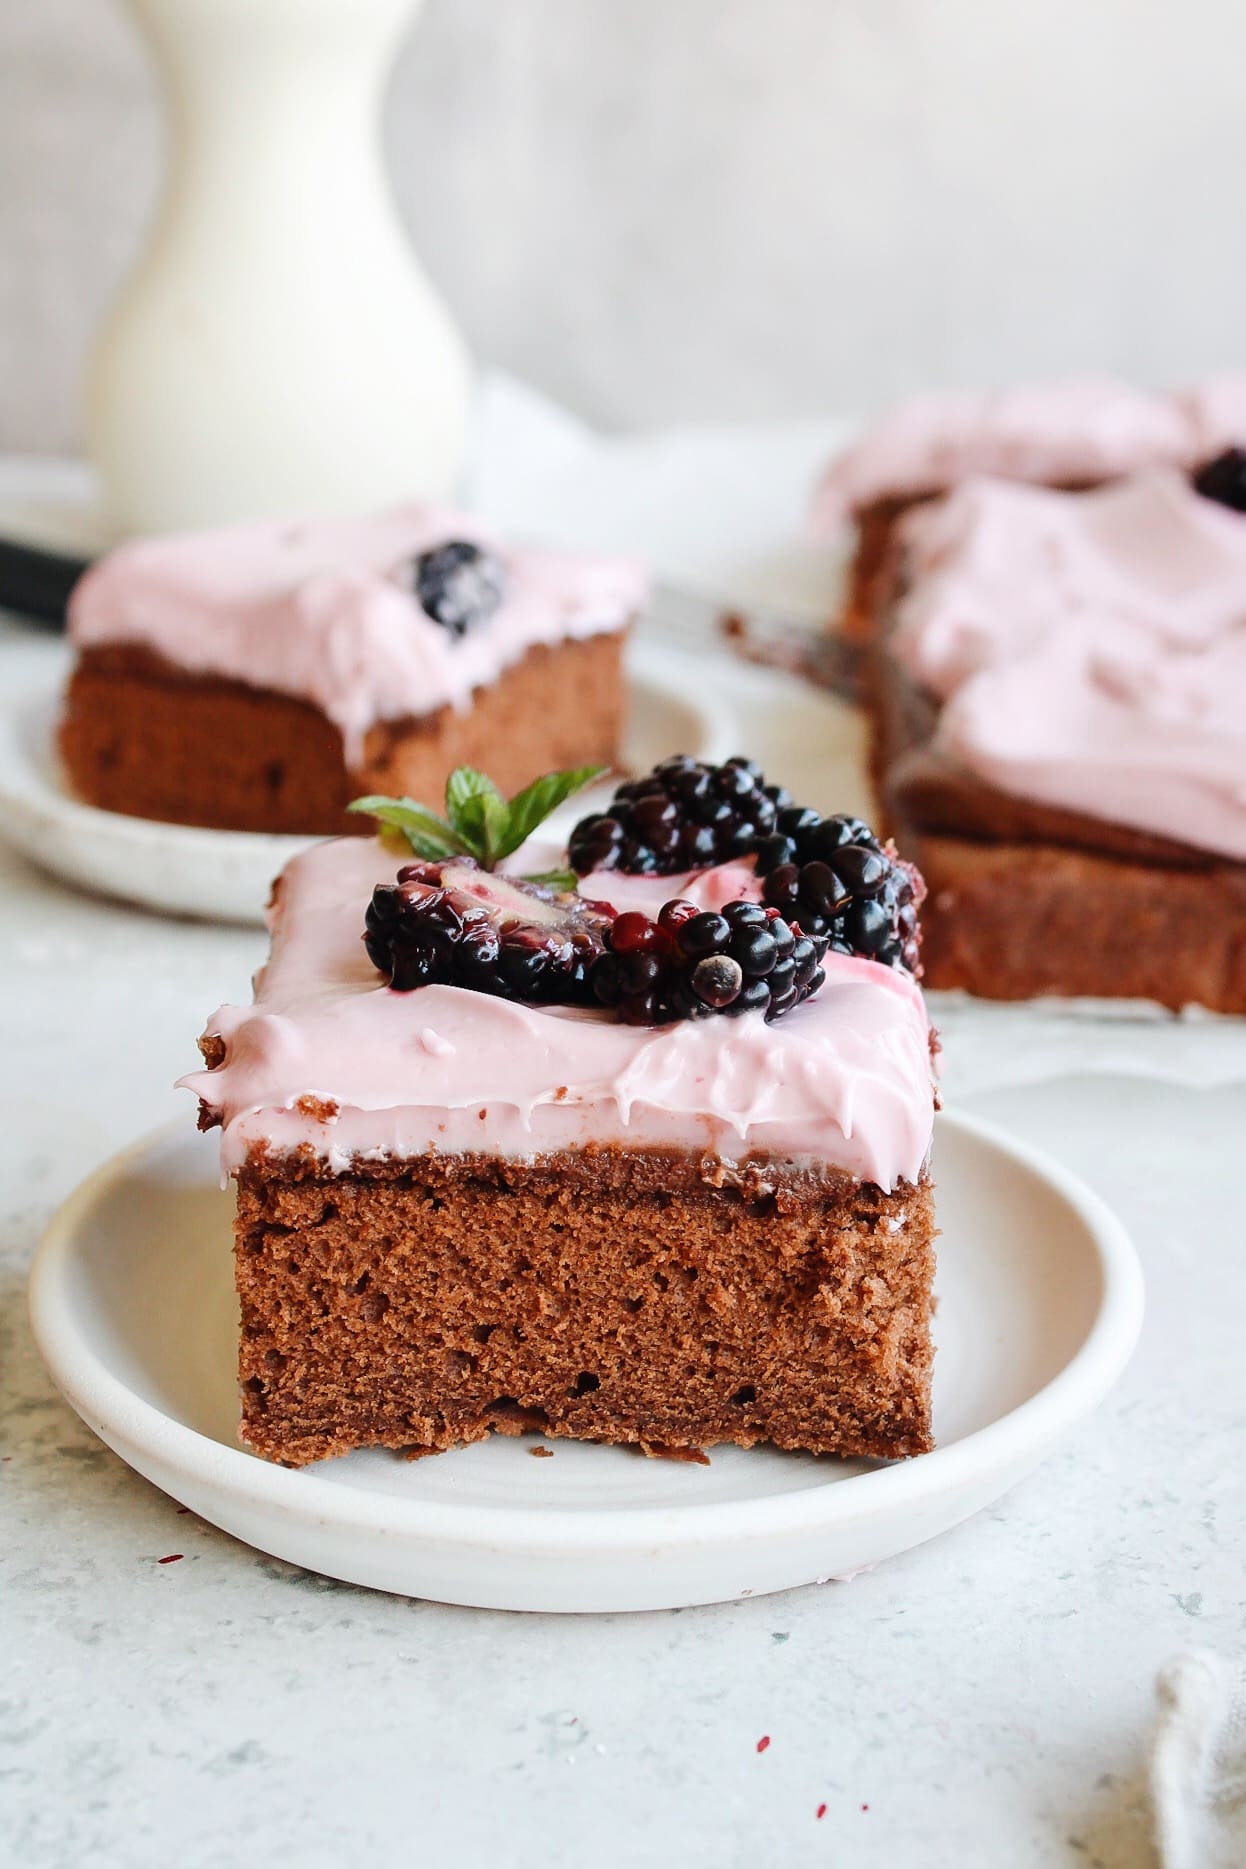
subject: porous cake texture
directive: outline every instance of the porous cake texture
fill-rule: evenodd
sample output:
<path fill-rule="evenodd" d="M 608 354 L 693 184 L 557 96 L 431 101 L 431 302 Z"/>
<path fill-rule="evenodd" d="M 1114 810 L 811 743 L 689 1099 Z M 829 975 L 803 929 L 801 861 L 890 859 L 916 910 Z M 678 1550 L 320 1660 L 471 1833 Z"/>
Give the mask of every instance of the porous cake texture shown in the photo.
<path fill-rule="evenodd" d="M 240 1176 L 236 1255 L 242 1322 L 243 1436 L 256 1451 L 294 1466 L 367 1444 L 426 1452 L 524 1430 L 689 1454 L 725 1441 L 889 1458 L 930 1448 L 930 1327 L 934 1227 L 930 1185 L 924 1177 L 889 1194 L 846 1176 L 798 1177 L 773 1162 L 751 1162 L 725 1180 L 718 1158 L 587 1148 L 525 1163 L 484 1155 L 363 1163 L 344 1175 L 325 1175 L 314 1163 L 250 1161 Z"/>

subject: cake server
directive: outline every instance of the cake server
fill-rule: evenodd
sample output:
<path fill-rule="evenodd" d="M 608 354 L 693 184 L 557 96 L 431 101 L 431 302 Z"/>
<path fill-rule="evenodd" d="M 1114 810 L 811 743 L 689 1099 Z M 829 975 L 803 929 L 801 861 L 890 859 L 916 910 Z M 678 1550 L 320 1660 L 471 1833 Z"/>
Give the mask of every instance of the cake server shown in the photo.
<path fill-rule="evenodd" d="M 865 646 L 836 634 L 816 622 L 767 609 L 730 607 L 711 597 L 674 585 L 659 583 L 654 587 L 650 625 L 680 646 L 703 648 L 720 645 L 745 661 L 794 674 L 857 706 L 863 701 L 867 655 Z"/>

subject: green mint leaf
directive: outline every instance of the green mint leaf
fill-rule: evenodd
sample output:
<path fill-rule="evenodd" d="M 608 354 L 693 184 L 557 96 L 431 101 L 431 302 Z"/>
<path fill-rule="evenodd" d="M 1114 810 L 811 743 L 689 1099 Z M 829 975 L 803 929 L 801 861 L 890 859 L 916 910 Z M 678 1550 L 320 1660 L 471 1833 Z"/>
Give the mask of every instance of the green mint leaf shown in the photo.
<path fill-rule="evenodd" d="M 494 851 L 495 860 L 505 857 L 520 847 L 538 826 L 568 798 L 604 774 L 607 768 L 599 766 L 587 766 L 543 775 L 509 801 L 508 819 L 503 838 Z"/>
<path fill-rule="evenodd" d="M 370 795 L 351 801 L 347 808 L 351 812 L 374 817 L 383 825 L 399 832 L 406 840 L 415 854 L 426 861 L 439 861 L 465 852 L 469 848 L 449 823 L 409 798 L 392 798 L 379 795 Z"/>
<path fill-rule="evenodd" d="M 477 793 L 463 805 L 460 817 L 460 833 L 486 870 L 494 867 L 499 854 L 498 846 L 505 833 L 507 822 L 507 808 L 504 799 L 498 793 Z"/>
<path fill-rule="evenodd" d="M 506 806 L 501 794 L 487 775 L 469 767 L 460 767 L 452 771 L 446 782 L 446 810 L 450 823 L 472 853 L 487 868 L 491 867 L 495 855 L 492 851 L 492 840 L 503 827 Z"/>
<path fill-rule="evenodd" d="M 476 802 L 488 797 L 503 802 L 497 787 L 486 775 L 470 767 L 463 766 L 453 769 L 446 782 L 445 795 L 447 816 L 452 826 L 462 834 L 466 827 L 476 827 L 481 821 L 481 815 Z"/>
<path fill-rule="evenodd" d="M 525 875 L 522 880 L 531 883 L 547 886 L 561 893 L 575 891 L 579 881 L 577 874 L 570 870 L 554 870 L 548 872 Z"/>
<path fill-rule="evenodd" d="M 351 801 L 348 810 L 375 817 L 381 825 L 403 837 L 416 855 L 427 861 L 443 861 L 456 855 L 469 854 L 488 870 L 519 848 L 545 819 L 568 798 L 605 774 L 605 767 L 588 766 L 543 775 L 507 802 L 488 776 L 468 766 L 452 770 L 446 784 L 446 818 L 442 818 L 413 799 L 370 795 Z M 570 871 L 555 871 L 534 879 L 562 889 L 574 888 L 576 879 Z"/>

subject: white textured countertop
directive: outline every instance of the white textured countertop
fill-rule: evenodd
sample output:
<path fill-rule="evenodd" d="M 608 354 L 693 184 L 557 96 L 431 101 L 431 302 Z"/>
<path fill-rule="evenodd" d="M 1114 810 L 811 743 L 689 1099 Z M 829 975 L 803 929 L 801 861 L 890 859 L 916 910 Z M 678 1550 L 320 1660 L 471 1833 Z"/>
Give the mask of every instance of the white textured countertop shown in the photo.
<path fill-rule="evenodd" d="M 4 1034 L 0 1196 L 0 1575 L 0 1824 L 16 1864 L 234 1864 L 243 1837 L 248 1859 L 305 1865 L 400 1860 L 477 1864 L 783 1864 L 1146 1863 L 1141 1765 L 1156 1666 L 1192 1641 L 1232 1649 L 1241 1633 L 1246 1225 L 1226 1171 L 1246 1130 L 1246 1091 L 1199 1092 L 1094 1078 L 978 1098 L 975 1106 L 1080 1170 L 1124 1217 L 1142 1251 L 1151 1301 L 1141 1349 L 1124 1382 L 1081 1439 L 986 1515 L 867 1576 L 756 1602 L 639 1617 L 527 1618 L 388 1599 L 314 1577 L 258 1555 L 178 1509 L 105 1450 L 60 1401 L 34 1355 L 24 1313 L 24 1269 L 49 1211 L 106 1153 L 189 1104 L 168 1086 L 189 1061 L 204 1010 L 237 992 L 263 948 L 260 934 L 169 922 L 82 898 L 9 857 L 0 858 L 0 1021 Z"/>
<path fill-rule="evenodd" d="M 1143 1768 L 1156 1668 L 1193 1643 L 1241 1652 L 1246 1470 L 1246 1224 L 1236 1182 L 1246 1124 L 1246 1087 L 1208 1091 L 1092 1076 L 978 1096 L 968 1104 L 1084 1173 L 1133 1231 L 1148 1278 L 1149 1315 L 1135 1363 L 1082 1436 L 995 1507 L 946 1537 L 853 1580 L 729 1606 L 630 1617 L 530 1618 L 379 1597 L 262 1557 L 178 1508 L 111 1455 L 59 1400 L 33 1351 L 24 1311 L 24 1272 L 47 1215 L 92 1166 L 145 1128 L 191 1108 L 169 1085 L 191 1063 L 204 1012 L 239 993 L 263 949 L 262 934 L 164 920 L 83 897 L 0 852 L 0 1861 L 23 1865 L 194 1868 L 254 1861 L 312 1869 L 394 1862 L 493 1865 L 863 1865 L 1093 1865 L 1129 1869 L 1151 1862 Z"/>

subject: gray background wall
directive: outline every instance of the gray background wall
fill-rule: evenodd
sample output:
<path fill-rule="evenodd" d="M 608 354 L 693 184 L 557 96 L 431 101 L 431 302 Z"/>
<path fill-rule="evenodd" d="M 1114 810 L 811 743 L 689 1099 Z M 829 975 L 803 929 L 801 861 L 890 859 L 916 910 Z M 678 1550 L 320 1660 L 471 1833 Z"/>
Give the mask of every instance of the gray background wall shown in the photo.
<path fill-rule="evenodd" d="M 915 385 L 1101 365 L 1159 381 L 1246 359 L 1246 7 L 1233 0 L 688 0 L 431 0 L 396 69 L 386 134 L 405 218 L 475 347 L 608 425 L 865 408 Z M 157 188 L 160 121 L 147 55 L 116 0 L 0 0 L 0 447 L 52 450 L 76 445 L 78 381 L 89 334 L 139 240 Z"/>

